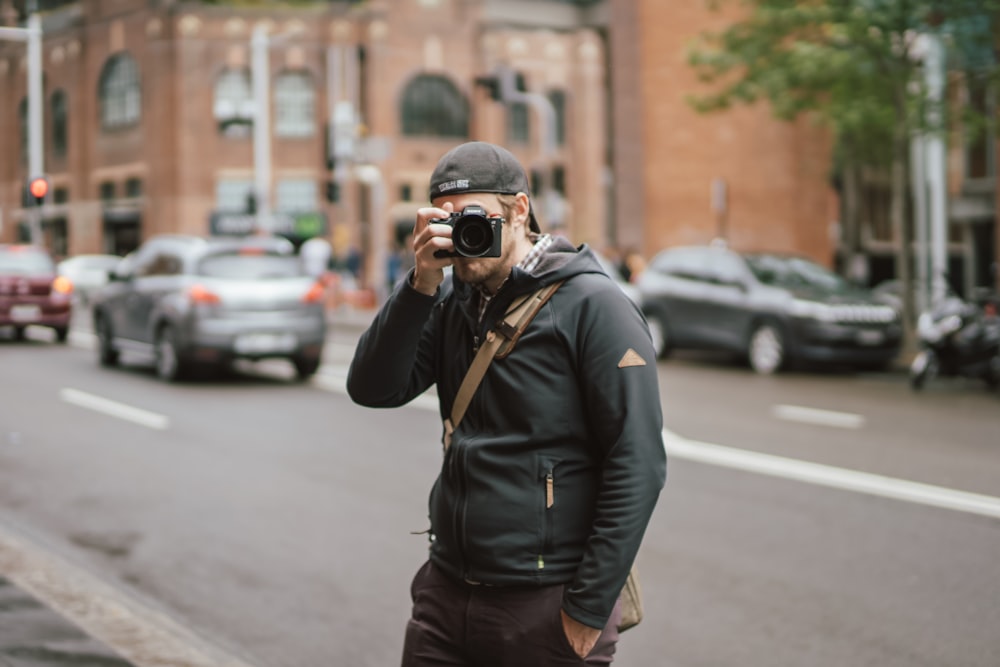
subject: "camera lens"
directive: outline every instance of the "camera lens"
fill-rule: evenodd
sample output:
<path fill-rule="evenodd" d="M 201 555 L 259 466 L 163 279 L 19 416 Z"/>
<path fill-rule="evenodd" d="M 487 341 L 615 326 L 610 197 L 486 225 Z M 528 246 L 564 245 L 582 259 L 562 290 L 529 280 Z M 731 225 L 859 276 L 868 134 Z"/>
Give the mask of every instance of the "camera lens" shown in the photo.
<path fill-rule="evenodd" d="M 492 225 L 488 219 L 477 215 L 464 217 L 455 222 L 453 229 L 453 241 L 456 251 L 465 256 L 478 257 L 489 251 L 493 243 L 493 232 Z"/>

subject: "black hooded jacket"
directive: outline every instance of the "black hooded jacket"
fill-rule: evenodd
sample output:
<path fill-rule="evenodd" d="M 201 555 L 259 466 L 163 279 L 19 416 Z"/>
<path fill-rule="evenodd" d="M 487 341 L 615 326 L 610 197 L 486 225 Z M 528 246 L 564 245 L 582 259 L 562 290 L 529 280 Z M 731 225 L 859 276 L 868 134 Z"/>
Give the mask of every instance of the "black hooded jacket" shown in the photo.
<path fill-rule="evenodd" d="M 369 407 L 400 407 L 436 383 L 442 419 L 448 415 L 459 387 L 481 341 L 514 298 L 559 280 L 567 279 L 534 318 L 508 357 L 493 360 L 454 435 L 430 495 L 431 561 L 453 577 L 493 585 L 566 585 L 563 607 L 568 615 L 593 628 L 605 626 L 632 564 L 667 473 L 654 349 L 642 314 L 603 271 L 590 250 L 556 238 L 531 275 L 517 268 L 488 306 L 481 325 L 478 321 L 478 293 L 460 280 L 445 280 L 435 297 L 419 294 L 405 279 L 397 287 L 360 340 L 348 376 L 348 390 L 353 401 Z"/>

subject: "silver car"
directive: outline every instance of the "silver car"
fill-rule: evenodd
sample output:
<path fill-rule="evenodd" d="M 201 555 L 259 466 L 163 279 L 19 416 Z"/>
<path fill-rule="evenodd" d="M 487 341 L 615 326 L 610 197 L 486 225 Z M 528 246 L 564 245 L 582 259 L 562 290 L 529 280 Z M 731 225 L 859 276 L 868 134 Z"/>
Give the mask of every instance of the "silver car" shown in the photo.
<path fill-rule="evenodd" d="M 99 362 L 107 367 L 118 364 L 122 353 L 139 355 L 153 359 L 157 375 L 170 382 L 200 368 L 219 368 L 235 359 L 286 358 L 293 363 L 298 377 L 305 380 L 319 369 L 326 331 L 323 286 L 306 273 L 290 241 L 276 237 L 204 238 L 194 236 L 166 235 L 151 238 L 128 256 L 110 273 L 108 283 L 95 297 L 92 313 L 98 339 Z"/>

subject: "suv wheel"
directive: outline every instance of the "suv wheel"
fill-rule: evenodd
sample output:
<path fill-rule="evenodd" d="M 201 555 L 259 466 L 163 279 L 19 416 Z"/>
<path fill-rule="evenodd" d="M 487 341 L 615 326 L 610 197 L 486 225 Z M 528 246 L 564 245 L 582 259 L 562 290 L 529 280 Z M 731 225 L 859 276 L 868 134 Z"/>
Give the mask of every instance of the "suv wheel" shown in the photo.
<path fill-rule="evenodd" d="M 117 365 L 119 357 L 119 353 L 113 346 L 113 335 L 111 325 L 106 318 L 103 317 L 98 320 L 97 326 L 98 346 L 98 357 L 100 365 L 109 367 Z"/>
<path fill-rule="evenodd" d="M 651 337 L 656 357 L 661 359 L 667 357 L 670 351 L 669 335 L 666 322 L 660 315 L 647 315 L 647 324 Z"/>
<path fill-rule="evenodd" d="M 306 380 L 316 374 L 320 365 L 320 361 L 318 358 L 304 357 L 296 357 L 293 360 L 297 376 L 301 380 Z"/>
<path fill-rule="evenodd" d="M 179 357 L 176 346 L 174 330 L 169 326 L 163 326 L 158 333 L 155 345 L 155 367 L 157 376 L 166 381 L 174 381 L 180 379 L 183 375 L 185 370 Z"/>
<path fill-rule="evenodd" d="M 749 343 L 748 358 L 751 367 L 757 374 L 769 375 L 778 371 L 784 364 L 786 360 L 785 342 L 782 332 L 776 325 L 769 323 L 764 323 L 757 326 L 752 332 Z"/>

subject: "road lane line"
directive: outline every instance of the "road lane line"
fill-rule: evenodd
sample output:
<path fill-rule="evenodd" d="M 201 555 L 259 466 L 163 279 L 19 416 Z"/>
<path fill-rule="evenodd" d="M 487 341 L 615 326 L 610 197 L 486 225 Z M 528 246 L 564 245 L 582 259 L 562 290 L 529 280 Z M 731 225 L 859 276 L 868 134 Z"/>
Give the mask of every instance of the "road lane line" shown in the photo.
<path fill-rule="evenodd" d="M 663 435 L 664 447 L 668 455 L 677 458 L 833 488 L 996 518 L 1000 518 L 1000 498 L 879 475 L 787 458 L 687 439 L 664 428 Z M 328 391 L 346 394 L 346 368 L 340 372 L 328 365 L 315 380 L 317 385 Z M 409 404 L 414 407 L 438 411 L 437 401 L 432 395 L 424 394 Z"/>
<path fill-rule="evenodd" d="M 74 623 L 90 636 L 102 642 L 138 667 L 252 667 L 247 660 L 196 634 L 166 613 L 102 580 L 82 568 L 58 556 L 53 549 L 0 523 L 0 573 Z"/>
<path fill-rule="evenodd" d="M 60 398 L 65 402 L 138 424 L 152 429 L 161 430 L 167 429 L 169 425 L 169 418 L 163 415 L 71 388 L 62 388 L 60 392 Z"/>
<path fill-rule="evenodd" d="M 668 455 L 683 459 L 839 489 L 996 518 L 1000 518 L 1000 498 L 941 487 L 873 474 L 696 441 L 688 440 L 664 429 L 664 445 Z"/>
<path fill-rule="evenodd" d="M 772 415 L 779 419 L 809 424 L 851 429 L 861 428 L 865 422 L 864 416 L 858 414 L 832 411 L 801 406 L 783 404 L 772 406 Z"/>

